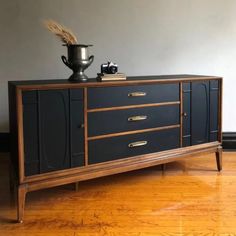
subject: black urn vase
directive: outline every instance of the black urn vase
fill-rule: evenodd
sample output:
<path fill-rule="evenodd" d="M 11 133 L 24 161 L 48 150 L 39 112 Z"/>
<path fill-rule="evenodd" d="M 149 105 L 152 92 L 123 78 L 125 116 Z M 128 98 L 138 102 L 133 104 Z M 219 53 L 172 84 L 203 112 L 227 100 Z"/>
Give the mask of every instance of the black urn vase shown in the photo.
<path fill-rule="evenodd" d="M 63 63 L 70 68 L 73 72 L 73 73 L 69 78 L 68 80 L 72 82 L 82 82 L 87 81 L 88 77 L 84 74 L 84 70 L 88 68 L 92 63 L 94 59 L 94 56 L 89 56 L 88 47 L 93 46 L 91 45 L 84 45 L 78 44 L 74 44 L 72 45 L 65 45 L 63 46 L 67 46 L 68 60 L 65 56 L 61 56 Z"/>

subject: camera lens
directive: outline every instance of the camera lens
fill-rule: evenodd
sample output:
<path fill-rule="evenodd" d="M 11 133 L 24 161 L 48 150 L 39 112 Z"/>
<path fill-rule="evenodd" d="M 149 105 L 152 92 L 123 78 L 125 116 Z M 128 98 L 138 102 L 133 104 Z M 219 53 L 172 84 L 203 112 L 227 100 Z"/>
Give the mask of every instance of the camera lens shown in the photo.
<path fill-rule="evenodd" d="M 115 74 L 117 71 L 117 67 L 113 66 L 110 66 L 109 69 L 111 74 Z"/>

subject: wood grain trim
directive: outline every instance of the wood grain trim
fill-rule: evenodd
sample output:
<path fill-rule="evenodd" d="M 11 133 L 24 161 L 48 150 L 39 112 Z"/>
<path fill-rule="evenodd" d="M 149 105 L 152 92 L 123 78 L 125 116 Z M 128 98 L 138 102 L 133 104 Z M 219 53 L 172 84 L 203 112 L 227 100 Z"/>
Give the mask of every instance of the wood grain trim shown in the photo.
<path fill-rule="evenodd" d="M 84 145 L 85 161 L 85 166 L 89 165 L 88 164 L 88 128 L 87 113 L 87 88 L 84 88 Z"/>
<path fill-rule="evenodd" d="M 181 81 L 180 86 L 180 147 L 184 146 L 183 145 L 183 85 Z"/>
<path fill-rule="evenodd" d="M 154 128 L 150 128 L 146 129 L 138 130 L 123 132 L 108 134 L 104 135 L 100 135 L 91 137 L 88 137 L 88 141 L 93 140 L 101 139 L 105 138 L 109 138 L 114 137 L 126 135 L 142 133 L 149 132 L 164 130 L 176 128 L 179 128 L 180 126 L 180 124 L 175 124 L 177 125 L 166 126 Z"/>
<path fill-rule="evenodd" d="M 191 78 L 191 74 L 188 78 L 178 78 L 164 79 L 158 78 L 154 79 L 142 80 L 131 80 L 121 81 L 93 82 L 88 82 L 90 81 L 83 83 L 72 83 L 52 84 L 47 84 L 27 85 L 15 85 L 19 88 L 23 90 L 33 90 L 38 89 L 36 90 L 55 89 L 65 89 L 74 88 L 95 87 L 101 87 L 120 86 L 135 85 L 156 84 L 161 83 L 165 83 L 170 84 L 168 83 L 189 82 L 195 81 L 210 80 L 214 80 L 222 78 L 220 77 L 212 76 L 192 77 Z"/>
<path fill-rule="evenodd" d="M 19 171 L 19 182 L 22 183 L 24 182 L 24 177 L 25 179 L 24 172 L 24 147 L 23 128 L 23 111 L 22 94 L 22 90 L 17 88 L 16 91 L 16 101 L 17 117 L 17 121 L 18 139 L 18 153 Z"/>
<path fill-rule="evenodd" d="M 95 112 L 112 111 L 117 110 L 122 110 L 136 108 L 154 107 L 165 106 L 176 105 L 180 104 L 180 101 L 174 101 L 170 102 L 155 103 L 147 104 L 134 105 L 122 106 L 112 107 L 102 108 L 88 109 L 89 114 L 90 113 Z"/>
<path fill-rule="evenodd" d="M 210 143 L 197 145 L 165 151 L 136 156 L 107 162 L 95 164 L 84 167 L 79 167 L 71 169 L 58 171 L 30 177 L 27 177 L 26 182 L 29 186 L 28 190 L 33 191 L 41 188 L 40 186 L 48 187 L 52 186 L 61 185 L 78 181 L 85 180 L 108 175 L 125 172 L 131 170 L 139 169 L 159 164 L 167 163 L 190 155 L 192 156 L 201 153 L 209 153 L 216 152 L 220 144 L 219 142 L 214 142 Z M 56 185 L 50 185 L 56 183 Z"/>

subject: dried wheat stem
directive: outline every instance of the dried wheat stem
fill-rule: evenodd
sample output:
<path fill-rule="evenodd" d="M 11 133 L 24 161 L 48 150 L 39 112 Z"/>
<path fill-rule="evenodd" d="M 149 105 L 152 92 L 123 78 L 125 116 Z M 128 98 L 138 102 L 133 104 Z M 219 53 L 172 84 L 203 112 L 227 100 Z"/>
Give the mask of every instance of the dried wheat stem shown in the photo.
<path fill-rule="evenodd" d="M 60 38 L 62 42 L 70 45 L 73 44 L 77 44 L 78 42 L 76 37 L 71 30 L 67 28 L 53 20 L 45 20 L 44 23 L 45 27 L 51 32 Z"/>

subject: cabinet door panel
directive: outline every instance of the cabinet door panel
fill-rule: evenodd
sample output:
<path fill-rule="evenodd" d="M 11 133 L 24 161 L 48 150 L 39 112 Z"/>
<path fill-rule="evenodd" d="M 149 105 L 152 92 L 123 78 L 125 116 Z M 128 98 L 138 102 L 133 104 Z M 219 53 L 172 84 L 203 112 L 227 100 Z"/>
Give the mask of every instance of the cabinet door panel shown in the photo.
<path fill-rule="evenodd" d="M 41 173 L 45 172 L 62 169 L 70 167 L 69 148 L 69 103 L 68 90 L 52 90 L 48 91 L 39 91 L 39 119 L 40 141 L 41 169 Z"/>
<path fill-rule="evenodd" d="M 190 146 L 191 144 L 191 83 L 183 83 L 183 147 Z"/>
<path fill-rule="evenodd" d="M 210 141 L 217 141 L 218 139 L 218 114 L 219 98 L 218 100 L 219 92 L 219 82 L 217 81 L 211 81 L 210 84 Z"/>
<path fill-rule="evenodd" d="M 83 89 L 71 89 L 70 92 L 70 99 L 71 97 L 70 107 L 71 113 L 70 111 L 71 117 L 71 167 L 83 166 L 84 164 L 84 118 L 83 113 L 84 115 L 83 94 Z"/>
<path fill-rule="evenodd" d="M 40 170 L 39 162 L 38 143 L 38 113 L 37 92 L 35 91 L 26 91 L 28 92 L 23 92 L 22 96 L 23 102 L 23 119 L 24 141 L 24 158 L 25 172 L 25 176 L 33 175 L 35 174 L 39 174 Z"/>
<path fill-rule="evenodd" d="M 83 104 L 83 89 L 74 89 L 66 90 L 52 90 L 30 91 L 24 91 L 22 96 L 23 108 L 23 119 L 24 141 L 25 176 L 28 176 L 52 171 L 65 169 L 84 165 L 84 130 L 83 125 L 84 121 Z"/>
<path fill-rule="evenodd" d="M 192 95 L 191 104 L 192 110 L 191 114 L 192 124 L 191 123 L 192 129 L 192 145 L 198 144 L 205 143 L 209 141 L 209 81 L 204 81 L 202 82 L 193 82 L 192 85 Z"/>

